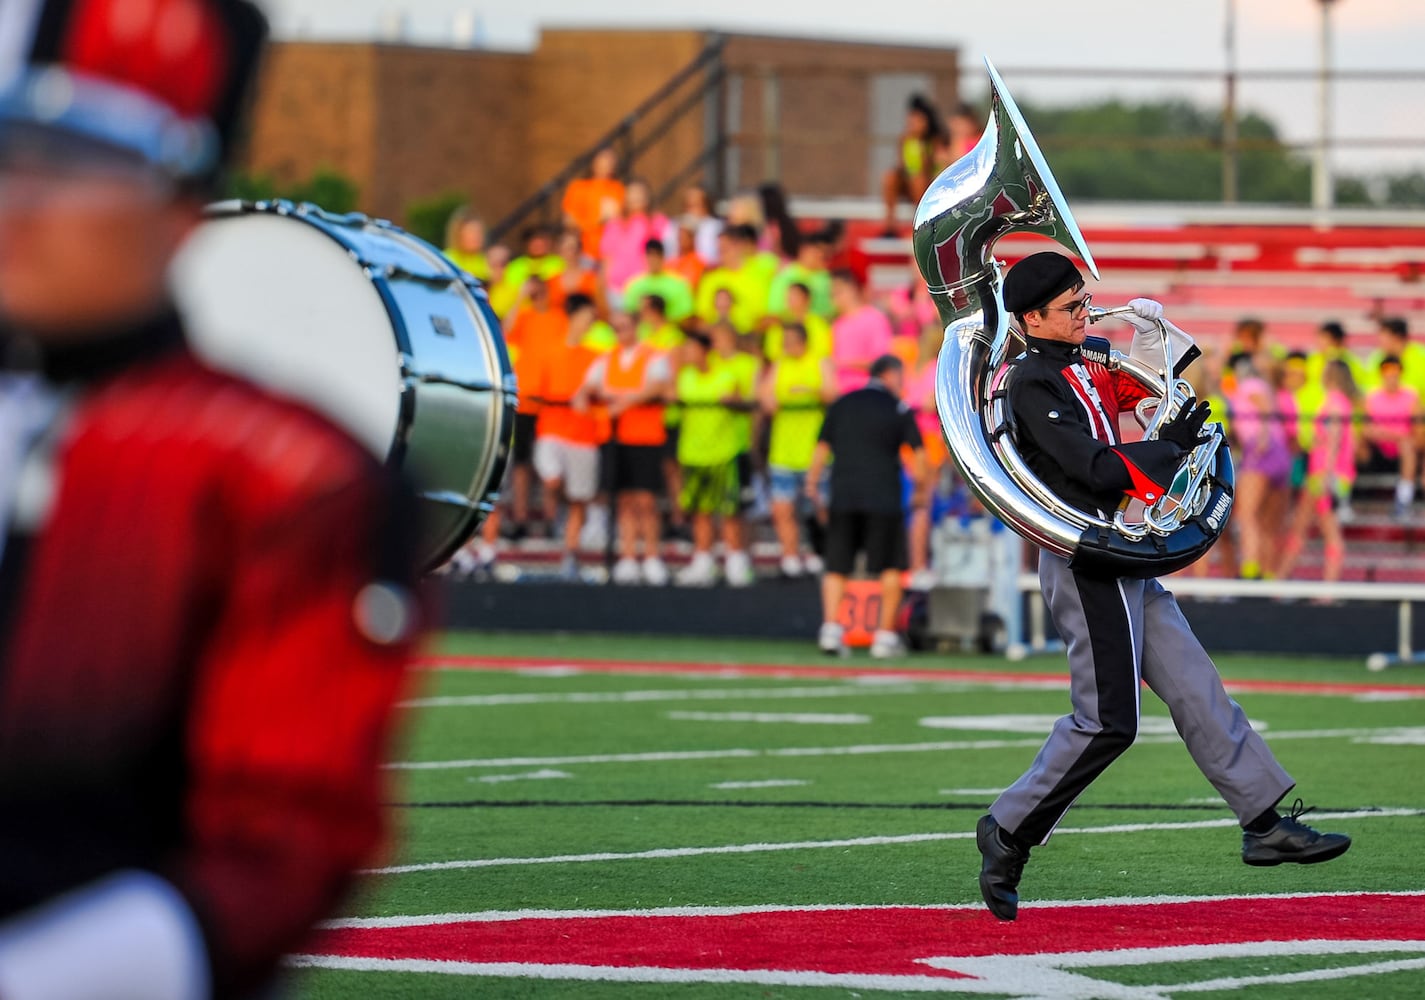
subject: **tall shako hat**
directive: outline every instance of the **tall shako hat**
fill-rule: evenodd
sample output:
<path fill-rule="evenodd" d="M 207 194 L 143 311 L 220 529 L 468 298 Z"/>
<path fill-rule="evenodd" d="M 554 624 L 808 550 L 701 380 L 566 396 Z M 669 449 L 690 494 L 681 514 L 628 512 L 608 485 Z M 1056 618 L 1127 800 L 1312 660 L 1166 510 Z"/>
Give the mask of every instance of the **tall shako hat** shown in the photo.
<path fill-rule="evenodd" d="M 1082 274 L 1068 257 L 1052 251 L 1045 251 L 1028 256 L 1012 267 L 1004 281 L 1002 299 L 1006 312 L 1017 315 L 1041 308 L 1065 291 L 1083 284 Z"/>
<path fill-rule="evenodd" d="M 23 147 L 69 158 L 113 158 L 153 168 L 183 184 L 210 183 L 230 157 L 268 31 L 264 15 L 249 0 L 0 0 L 0 153 Z"/>

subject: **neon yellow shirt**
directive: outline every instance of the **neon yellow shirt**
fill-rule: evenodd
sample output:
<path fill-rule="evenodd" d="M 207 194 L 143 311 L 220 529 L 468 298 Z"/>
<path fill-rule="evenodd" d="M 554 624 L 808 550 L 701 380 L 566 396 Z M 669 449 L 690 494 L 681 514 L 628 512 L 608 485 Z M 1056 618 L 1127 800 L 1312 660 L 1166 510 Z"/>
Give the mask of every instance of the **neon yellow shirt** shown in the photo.
<path fill-rule="evenodd" d="M 489 270 L 486 256 L 483 252 L 477 253 L 464 253 L 452 247 L 448 247 L 443 252 L 455 265 L 467 273 L 484 282 L 489 282 Z"/>
<path fill-rule="evenodd" d="M 682 330 L 672 323 L 668 321 L 656 329 L 645 323 L 639 325 L 639 339 L 652 345 L 656 350 L 667 353 L 676 349 L 681 346 L 685 339 Z"/>
<path fill-rule="evenodd" d="M 831 357 L 832 349 L 831 325 L 824 319 L 813 314 L 808 314 L 802 322 L 807 334 L 807 355 L 819 358 Z M 784 355 L 783 340 L 784 335 L 782 323 L 778 323 L 770 327 L 764 338 L 763 349 L 768 361 L 775 362 L 781 360 Z"/>
<path fill-rule="evenodd" d="M 600 354 L 607 354 L 616 349 L 618 343 L 615 331 L 606 323 L 602 321 L 595 321 L 591 327 L 583 336 L 580 341 L 580 345 Z"/>
<path fill-rule="evenodd" d="M 767 300 L 770 281 L 753 263 L 754 258 L 735 271 L 724 268 L 717 268 L 705 274 L 699 285 L 696 300 L 696 314 L 707 324 L 717 319 L 715 300 L 718 290 L 726 289 L 734 296 L 730 319 L 740 332 L 750 332 L 767 313 Z"/>
<path fill-rule="evenodd" d="M 768 462 L 770 466 L 795 471 L 804 471 L 809 468 L 822 423 L 821 393 L 823 385 L 823 359 L 804 354 L 800 359 L 783 358 L 774 369 L 774 388 L 778 409 L 771 421 Z"/>
<path fill-rule="evenodd" d="M 760 366 L 758 359 L 750 354 L 738 352 L 729 357 L 723 357 L 715 353 L 709 359 L 710 366 L 717 369 L 730 370 L 735 380 L 736 391 L 749 402 L 755 398 L 755 389 Z M 753 417 L 751 411 L 739 411 L 734 414 L 739 452 L 751 450 Z"/>

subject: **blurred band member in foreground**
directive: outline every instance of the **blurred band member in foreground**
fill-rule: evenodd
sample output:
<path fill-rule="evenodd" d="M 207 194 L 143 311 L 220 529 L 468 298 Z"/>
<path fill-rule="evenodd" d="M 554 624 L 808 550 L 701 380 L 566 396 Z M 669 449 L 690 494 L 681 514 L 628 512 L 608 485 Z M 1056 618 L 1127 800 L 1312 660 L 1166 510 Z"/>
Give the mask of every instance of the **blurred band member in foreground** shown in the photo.
<path fill-rule="evenodd" d="M 403 489 L 357 444 L 316 414 L 204 366 L 191 355 L 167 289 L 168 266 L 220 176 L 267 30 L 263 16 L 245 0 L 4 0 L 0 15 L 0 543 L 0 997 L 176 999 L 254 996 L 268 987 L 280 956 L 332 907 L 380 840 L 378 770 L 418 620 L 410 519 Z"/>

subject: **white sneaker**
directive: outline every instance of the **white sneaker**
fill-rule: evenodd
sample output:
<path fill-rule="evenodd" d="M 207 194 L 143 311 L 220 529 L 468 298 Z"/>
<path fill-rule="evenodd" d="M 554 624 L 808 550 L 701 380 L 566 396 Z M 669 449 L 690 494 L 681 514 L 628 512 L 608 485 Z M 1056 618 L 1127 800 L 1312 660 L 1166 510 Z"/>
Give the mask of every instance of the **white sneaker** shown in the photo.
<path fill-rule="evenodd" d="M 707 587 L 715 584 L 718 576 L 716 562 L 710 552 L 695 552 L 690 563 L 677 573 L 675 579 L 678 586 L 693 587 Z"/>
<path fill-rule="evenodd" d="M 844 642 L 844 629 L 841 624 L 834 622 L 826 622 L 821 625 L 818 635 L 818 646 L 822 652 L 831 655 L 845 655 L 846 649 Z"/>
<path fill-rule="evenodd" d="M 724 571 L 727 583 L 732 587 L 746 587 L 756 583 L 756 574 L 749 555 L 746 551 L 736 550 L 726 554 Z"/>
<path fill-rule="evenodd" d="M 783 576 L 790 579 L 799 578 L 805 574 L 806 570 L 801 558 L 793 553 L 781 557 L 780 569 Z"/>
<path fill-rule="evenodd" d="M 657 587 L 666 586 L 670 579 L 670 574 L 664 562 L 658 556 L 651 556 L 644 559 L 642 566 L 642 573 L 644 581 L 648 585 Z"/>
<path fill-rule="evenodd" d="M 813 553 L 804 557 L 804 565 L 806 573 L 813 576 L 818 576 L 822 574 L 824 570 L 824 563 L 821 557 Z"/>
<path fill-rule="evenodd" d="M 579 545 L 581 550 L 597 552 L 606 548 L 609 537 L 609 516 L 608 507 L 591 504 L 588 509 L 587 518 L 580 532 Z"/>
<path fill-rule="evenodd" d="M 636 585 L 642 582 L 642 574 L 638 560 L 631 558 L 621 558 L 614 566 L 612 574 L 612 582 L 617 585 Z"/>
<path fill-rule="evenodd" d="M 906 646 L 898 633 L 891 631 L 878 630 L 874 634 L 869 654 L 876 659 L 883 659 L 904 656 L 907 652 Z"/>

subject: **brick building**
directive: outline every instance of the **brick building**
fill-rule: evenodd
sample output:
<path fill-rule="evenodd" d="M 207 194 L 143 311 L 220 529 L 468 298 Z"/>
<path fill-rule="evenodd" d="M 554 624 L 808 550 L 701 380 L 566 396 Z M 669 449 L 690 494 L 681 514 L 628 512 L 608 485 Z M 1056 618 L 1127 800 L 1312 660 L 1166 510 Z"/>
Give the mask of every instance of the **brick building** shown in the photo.
<path fill-rule="evenodd" d="M 319 169 L 337 170 L 357 183 L 365 211 L 400 220 L 411 201 L 451 191 L 464 193 L 487 219 L 499 219 L 587 149 L 712 46 L 705 68 L 663 103 L 668 106 L 627 132 L 629 147 L 645 146 L 632 167 L 659 187 L 685 179 L 733 190 L 771 179 L 799 196 L 860 196 L 874 192 L 881 171 L 892 162 L 908 94 L 922 90 L 946 108 L 956 97 L 957 60 L 951 49 L 684 31 L 549 30 L 529 54 L 398 45 L 288 42 L 274 46 L 256 105 L 247 168 L 287 182 L 301 181 Z M 698 162 L 722 138 L 722 156 Z M 642 126 L 664 125 L 656 134 L 638 134 Z"/>

